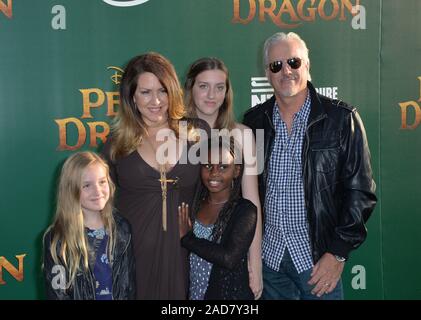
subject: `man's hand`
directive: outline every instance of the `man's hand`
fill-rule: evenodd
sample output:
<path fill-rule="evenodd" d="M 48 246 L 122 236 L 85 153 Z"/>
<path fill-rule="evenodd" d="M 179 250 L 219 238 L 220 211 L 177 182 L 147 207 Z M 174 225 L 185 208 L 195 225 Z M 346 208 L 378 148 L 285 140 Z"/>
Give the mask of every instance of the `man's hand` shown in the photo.
<path fill-rule="evenodd" d="M 186 235 L 192 228 L 192 224 L 190 219 L 189 216 L 189 206 L 183 202 L 181 206 L 178 207 L 179 223 L 179 227 L 180 239 Z"/>
<path fill-rule="evenodd" d="M 319 260 L 315 265 L 311 274 L 311 278 L 308 283 L 310 285 L 315 285 L 311 293 L 320 297 L 324 294 L 332 292 L 336 286 L 340 278 L 343 271 L 344 266 L 344 262 L 340 262 L 336 260 L 335 256 L 330 253 L 325 253 Z"/>

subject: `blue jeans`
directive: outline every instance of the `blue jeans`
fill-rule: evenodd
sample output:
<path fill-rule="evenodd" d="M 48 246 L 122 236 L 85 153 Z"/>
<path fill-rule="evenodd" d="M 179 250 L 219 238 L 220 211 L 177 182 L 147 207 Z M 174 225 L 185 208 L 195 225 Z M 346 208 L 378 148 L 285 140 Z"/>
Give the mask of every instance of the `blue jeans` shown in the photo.
<path fill-rule="evenodd" d="M 337 285 L 331 293 L 321 295 L 321 297 L 311 294 L 311 290 L 315 287 L 306 283 L 310 280 L 312 269 L 307 270 L 301 273 L 298 273 L 293 263 L 290 254 L 286 248 L 282 259 L 279 271 L 272 270 L 263 263 L 263 290 L 262 299 L 265 300 L 343 300 L 343 289 L 341 280 L 339 280 Z"/>

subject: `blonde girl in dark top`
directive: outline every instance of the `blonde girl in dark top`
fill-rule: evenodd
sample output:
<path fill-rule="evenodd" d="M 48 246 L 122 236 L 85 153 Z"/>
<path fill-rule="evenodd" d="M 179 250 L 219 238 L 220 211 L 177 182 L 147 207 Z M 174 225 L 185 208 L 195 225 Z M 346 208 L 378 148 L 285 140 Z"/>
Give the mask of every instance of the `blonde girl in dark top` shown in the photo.
<path fill-rule="evenodd" d="M 47 299 L 95 300 L 135 299 L 135 267 L 131 244 L 131 235 L 129 223 L 113 211 L 113 202 L 114 186 L 110 179 L 108 166 L 104 160 L 96 154 L 91 152 L 79 152 L 69 157 L 64 163 L 60 177 L 57 196 L 57 207 L 53 223 L 49 226 L 44 236 L 44 245 L 43 266 Z"/>

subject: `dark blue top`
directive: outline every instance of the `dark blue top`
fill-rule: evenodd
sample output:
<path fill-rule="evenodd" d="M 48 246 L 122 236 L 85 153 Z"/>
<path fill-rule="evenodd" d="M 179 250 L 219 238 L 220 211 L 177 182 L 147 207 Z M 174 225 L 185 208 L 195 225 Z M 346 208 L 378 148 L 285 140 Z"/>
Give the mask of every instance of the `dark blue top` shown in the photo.
<path fill-rule="evenodd" d="M 95 230 L 87 228 L 87 233 L 88 237 L 89 245 L 95 258 L 91 260 L 94 264 L 93 272 L 95 280 L 95 300 L 112 300 L 112 271 L 110 263 L 108 258 L 107 251 L 108 236 L 103 228 Z"/>

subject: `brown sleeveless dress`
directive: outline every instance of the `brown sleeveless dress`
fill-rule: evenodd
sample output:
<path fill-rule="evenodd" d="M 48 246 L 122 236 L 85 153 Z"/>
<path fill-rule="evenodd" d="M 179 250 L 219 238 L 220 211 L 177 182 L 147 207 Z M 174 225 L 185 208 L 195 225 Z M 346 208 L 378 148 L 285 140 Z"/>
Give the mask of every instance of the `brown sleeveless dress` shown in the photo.
<path fill-rule="evenodd" d="M 137 299 L 155 299 L 178 300 L 187 298 L 188 282 L 188 266 L 187 251 L 180 244 L 178 220 L 178 207 L 183 201 L 191 206 L 195 190 L 200 177 L 200 164 L 178 163 L 167 173 L 167 179 L 178 179 L 177 184 L 168 183 L 167 200 L 167 231 L 163 231 L 162 220 L 162 195 L 159 171 L 145 162 L 138 152 L 134 151 L 126 157 L 118 159 L 113 164 L 109 161 L 111 176 L 117 187 L 117 191 L 115 205 L 121 215 L 128 219 L 132 226 L 133 247 L 136 263 Z M 103 153 L 108 160 L 109 140 L 103 148 Z"/>

